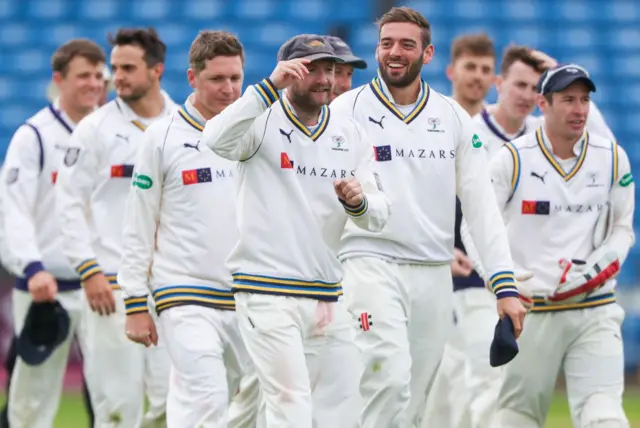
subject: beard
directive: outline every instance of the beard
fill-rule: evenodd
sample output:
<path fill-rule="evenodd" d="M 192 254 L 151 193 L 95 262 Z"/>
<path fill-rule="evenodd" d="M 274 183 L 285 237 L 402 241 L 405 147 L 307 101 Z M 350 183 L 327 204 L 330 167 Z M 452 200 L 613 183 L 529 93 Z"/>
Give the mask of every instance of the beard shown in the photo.
<path fill-rule="evenodd" d="M 325 98 L 323 101 L 319 101 L 312 95 L 312 91 L 319 88 L 312 88 L 306 91 L 297 91 L 292 86 L 289 90 L 291 103 L 301 110 L 308 113 L 318 111 L 325 105 L 329 104 L 331 100 L 331 88 L 324 92 Z"/>
<path fill-rule="evenodd" d="M 393 77 L 387 73 L 385 65 L 383 61 L 378 61 L 379 69 L 384 82 L 388 86 L 402 88 L 409 86 L 412 83 L 419 77 L 422 67 L 424 54 L 413 62 L 408 64 L 405 74 L 398 77 Z"/>
<path fill-rule="evenodd" d="M 131 85 L 131 93 L 126 95 L 121 95 L 119 92 L 118 95 L 124 102 L 131 103 L 136 102 L 145 97 L 151 88 L 153 83 L 150 76 L 148 80 L 145 85 L 140 85 L 136 87 Z"/>

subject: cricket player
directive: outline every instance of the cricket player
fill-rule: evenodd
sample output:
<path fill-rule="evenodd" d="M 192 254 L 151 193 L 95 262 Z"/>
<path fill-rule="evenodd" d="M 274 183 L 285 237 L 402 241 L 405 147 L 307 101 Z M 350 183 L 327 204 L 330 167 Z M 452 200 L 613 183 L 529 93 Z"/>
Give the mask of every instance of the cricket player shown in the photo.
<path fill-rule="evenodd" d="M 126 329 L 129 338 L 148 347 L 158 343 L 158 334 L 147 305 L 148 295 L 153 297 L 172 364 L 172 371 L 167 408 L 167 424 L 168 428 L 226 427 L 229 398 L 236 391 L 230 391 L 227 384 L 227 371 L 242 374 L 250 363 L 238 327 L 232 290 L 232 278 L 224 263 L 238 238 L 235 214 L 235 162 L 222 158 L 200 143 L 205 123 L 240 97 L 243 80 L 244 53 L 240 41 L 230 33 L 203 31 L 192 43 L 189 56 L 188 80 L 194 91 L 177 112 L 156 122 L 148 129 L 137 153 L 135 173 L 126 208 L 122 259 L 118 276 L 127 312 Z"/>
<path fill-rule="evenodd" d="M 366 61 L 354 55 L 349 45 L 340 38 L 336 36 L 326 36 L 325 39 L 331 46 L 343 62 L 335 64 L 335 81 L 331 96 L 331 102 L 338 96 L 348 91 L 352 88 L 352 77 L 355 69 L 366 69 L 367 65 Z"/>
<path fill-rule="evenodd" d="M 476 241 L 482 243 L 482 254 L 490 272 L 491 286 L 498 298 L 498 313 L 513 320 L 516 336 L 521 332 L 525 309 L 519 300 L 505 229 L 501 222 L 490 183 L 482 141 L 475 132 L 470 117 L 457 102 L 436 92 L 420 79 L 421 67 L 432 59 L 434 49 L 430 40 L 430 25 L 422 15 L 408 7 L 393 8 L 378 21 L 379 41 L 376 53 L 379 67 L 378 74 L 370 84 L 355 89 L 337 98 L 332 105 L 333 114 L 351 117 L 366 130 L 373 144 L 382 186 L 391 200 L 394 212 L 383 232 L 373 233 L 347 226 L 340 252 L 345 270 L 344 285 L 345 297 L 350 313 L 365 323 L 356 338 L 365 366 L 360 388 L 366 403 L 360 422 L 363 428 L 387 428 L 420 426 L 427 394 L 451 330 L 452 304 L 451 261 L 453 257 L 455 206 L 456 193 L 460 198 L 463 211 L 472 213 L 470 225 Z"/>
<path fill-rule="evenodd" d="M 491 162 L 491 174 L 496 195 L 507 229 L 516 266 L 535 274 L 526 284 L 534 295 L 534 306 L 527 320 L 527 328 L 519 339 L 519 355 L 505 367 L 493 427 L 540 427 L 544 425 L 559 371 L 564 370 L 573 425 L 577 427 L 629 427 L 622 405 L 622 397 L 624 386 L 622 345 L 620 327 L 625 313 L 615 301 L 615 277 L 635 240 L 633 225 L 635 187 L 626 153 L 615 141 L 585 130 L 590 112 L 590 95 L 596 88 L 587 71 L 575 63 L 547 70 L 537 84 L 538 104 L 545 122 L 533 132 L 506 144 L 497 151 Z M 473 244 L 463 228 L 463 238 L 473 260 L 476 256 Z"/>
<path fill-rule="evenodd" d="M 459 427 L 462 415 L 467 411 L 467 407 L 461 404 L 467 395 L 467 387 L 465 383 L 465 359 L 467 343 L 475 339 L 473 335 L 467 335 L 461 324 L 467 319 L 465 312 L 475 313 L 480 308 L 489 312 L 492 320 L 496 317 L 495 298 L 485 287 L 484 282 L 473 269 L 471 261 L 464 251 L 459 232 L 462 215 L 459 198 L 456 198 L 454 256 L 451 265 L 454 295 L 453 302 L 455 326 L 447 343 L 427 401 L 424 417 L 427 426 Z M 494 42 L 484 33 L 463 35 L 453 40 L 450 53 L 451 63 L 447 66 L 446 74 L 452 85 L 452 98 L 473 118 L 485 108 L 485 98 L 495 79 L 495 66 L 496 58 Z M 488 300 L 489 305 L 478 305 Z"/>
<path fill-rule="evenodd" d="M 133 174 L 136 151 L 143 140 L 145 129 L 152 123 L 175 112 L 175 104 L 160 90 L 160 81 L 164 68 L 165 46 L 153 29 L 121 29 L 109 40 L 112 45 L 111 64 L 117 97 L 85 118 L 74 131 L 59 172 L 56 188 L 57 214 L 61 222 L 62 252 L 74 267 L 83 282 L 85 292 L 84 319 L 86 335 L 84 358 L 86 378 L 94 410 L 96 427 L 112 426 L 115 421 L 124 426 L 138 427 L 141 422 L 145 387 L 150 405 L 145 424 L 164 418 L 168 382 L 169 360 L 165 347 L 141 348 L 125 336 L 125 305 L 116 277 L 121 258 L 125 203 Z"/>
<path fill-rule="evenodd" d="M 106 64 L 103 70 L 103 87 L 99 101 L 97 106 L 101 106 L 107 103 L 109 95 L 114 89 L 113 84 L 111 73 L 109 68 Z M 46 92 L 47 99 L 52 103 L 58 98 L 59 94 L 59 90 L 56 85 L 53 79 L 47 87 Z"/>
<path fill-rule="evenodd" d="M 221 156 L 239 162 L 238 219 L 241 238 L 229 257 L 228 265 L 233 275 L 237 314 L 242 336 L 255 366 L 266 403 L 266 426 L 312 428 L 311 383 L 305 357 L 304 341 L 315 335 L 324 334 L 345 340 L 351 337 L 352 325 L 340 302 L 342 271 L 337 255 L 340 237 L 348 220 L 373 231 L 380 231 L 385 226 L 390 210 L 386 196 L 380 191 L 373 170 L 373 160 L 369 142 L 361 128 L 351 120 L 332 113 L 328 107 L 334 78 L 334 64 L 340 61 L 331 47 L 320 35 L 301 35 L 288 40 L 279 50 L 277 66 L 269 78 L 247 89 L 241 98 L 207 123 L 203 135 L 203 142 Z M 357 380 L 348 362 L 334 362 L 326 368 L 334 375 L 333 388 L 327 393 L 347 400 L 353 391 L 357 392 Z M 284 90 L 281 98 L 277 90 Z"/>
<path fill-rule="evenodd" d="M 326 392 L 332 390 L 335 379 L 333 373 L 327 368 L 332 366 L 334 361 L 339 361 L 343 364 L 349 364 L 355 374 L 358 369 L 359 360 L 358 351 L 353 342 L 353 338 L 346 340 L 343 336 L 336 337 L 332 335 L 314 335 L 305 341 L 305 348 L 306 360 L 312 386 L 312 401 L 314 426 L 356 426 L 362 406 L 362 402 L 357 391 L 348 395 L 350 399 L 346 400 L 342 397 Z M 354 55 L 350 47 L 341 39 L 335 36 L 324 36 L 325 41 L 330 44 L 338 58 L 343 62 L 335 64 L 332 98 L 351 89 L 354 69 L 365 69 L 367 65 L 364 60 Z M 254 388 L 259 389 L 257 374 L 243 379 L 239 396 L 250 396 Z M 258 428 L 262 427 L 264 423 L 264 404 L 260 409 Z M 357 388 L 357 377 L 352 384 Z M 237 428 L 247 426 L 240 424 Z"/>
<path fill-rule="evenodd" d="M 0 182 L 0 191 L 3 195 L 2 246 L 8 253 L 3 261 L 16 277 L 16 284 L 12 294 L 15 335 L 19 335 L 32 302 L 59 302 L 68 313 L 71 325 L 70 332 L 63 343 L 40 365 L 28 365 L 18 356 L 10 377 L 8 421 L 11 427 L 46 428 L 52 426 L 59 405 L 70 347 L 74 337 L 80 334 L 81 302 L 81 283 L 78 275 L 61 253 L 60 222 L 51 213 L 55 208 L 54 188 L 59 164 L 64 156 L 72 132 L 78 122 L 96 108 L 101 94 L 105 53 L 96 43 L 83 39 L 74 39 L 59 47 L 52 56 L 53 80 L 59 91 L 58 99 L 28 119 L 15 133 L 9 145 Z"/>

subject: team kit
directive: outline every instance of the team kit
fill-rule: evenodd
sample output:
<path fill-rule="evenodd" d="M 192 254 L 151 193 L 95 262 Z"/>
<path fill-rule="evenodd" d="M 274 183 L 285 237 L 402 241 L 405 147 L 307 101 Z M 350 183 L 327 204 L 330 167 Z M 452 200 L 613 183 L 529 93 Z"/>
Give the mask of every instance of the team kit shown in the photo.
<path fill-rule="evenodd" d="M 624 383 L 621 325 L 625 315 L 615 298 L 616 278 L 634 241 L 635 186 L 627 155 L 591 98 L 597 84 L 580 64 L 560 64 L 544 53 L 525 46 L 508 45 L 498 65 L 493 41 L 485 34 L 466 34 L 453 41 L 447 75 L 454 89 L 450 96 L 437 92 L 419 75 L 434 57 L 430 23 L 414 9 L 398 6 L 379 17 L 374 78 L 352 89 L 352 75 L 370 67 L 339 37 L 307 34 L 292 37 L 279 48 L 273 73 L 244 87 L 245 50 L 236 35 L 222 31 L 200 31 L 185 62 L 192 94 L 177 103 L 161 87 L 167 48 L 154 29 L 123 28 L 109 37 L 110 57 L 93 41 L 75 38 L 57 49 L 52 58 L 52 102 L 23 123 L 13 135 L 2 169 L 0 251 L 3 266 L 17 278 L 12 296 L 15 337 L 6 366 L 11 366 L 5 420 L 11 428 L 51 428 L 57 414 L 71 343 L 77 338 L 82 354 L 87 408 L 93 427 L 246 428 L 540 428 L 544 426 L 559 372 L 564 376 L 573 426 L 583 428 L 629 428 L 622 402 Z M 495 105 L 484 102 L 491 86 L 498 94 Z"/>

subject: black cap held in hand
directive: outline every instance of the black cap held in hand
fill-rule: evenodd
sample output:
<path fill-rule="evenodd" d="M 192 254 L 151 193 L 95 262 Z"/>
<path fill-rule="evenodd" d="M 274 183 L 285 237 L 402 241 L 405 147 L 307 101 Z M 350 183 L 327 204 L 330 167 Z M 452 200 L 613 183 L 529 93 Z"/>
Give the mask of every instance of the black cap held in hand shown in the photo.
<path fill-rule="evenodd" d="M 278 52 L 277 61 L 286 61 L 301 58 L 308 59 L 309 61 L 324 60 L 322 59 L 331 60 L 337 62 L 344 62 L 336 54 L 332 46 L 321 35 L 305 34 L 293 37 L 282 45 Z"/>
<path fill-rule="evenodd" d="M 32 302 L 28 310 L 23 327 L 17 339 L 16 346 L 17 353 L 24 362 L 29 365 L 38 365 L 44 362 L 55 350 L 59 346 L 65 341 L 69 333 L 70 325 L 70 319 L 67 312 L 57 300 L 53 302 L 42 302 L 40 303 Z"/>
<path fill-rule="evenodd" d="M 510 317 L 506 316 L 504 318 L 499 320 L 496 326 L 492 343 L 490 349 L 490 365 L 493 367 L 498 367 L 506 364 L 515 358 L 519 351 L 518 345 L 515 336 L 515 331 L 514 326 Z"/>

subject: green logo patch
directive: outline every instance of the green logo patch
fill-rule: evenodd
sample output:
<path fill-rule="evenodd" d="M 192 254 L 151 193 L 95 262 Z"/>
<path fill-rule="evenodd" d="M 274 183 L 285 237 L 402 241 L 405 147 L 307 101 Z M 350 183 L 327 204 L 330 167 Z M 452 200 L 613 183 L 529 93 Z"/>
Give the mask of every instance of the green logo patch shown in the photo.
<path fill-rule="evenodd" d="M 626 187 L 630 185 L 630 184 L 634 182 L 634 179 L 631 173 L 626 173 L 619 181 L 619 185 L 622 187 Z"/>
<path fill-rule="evenodd" d="M 134 176 L 133 180 L 132 185 L 139 188 L 143 190 L 146 190 L 152 187 L 153 183 L 152 179 L 148 176 L 141 174 L 137 174 L 137 172 Z"/>
<path fill-rule="evenodd" d="M 474 134 L 472 138 L 472 146 L 475 148 L 481 148 L 483 144 L 480 138 L 477 134 Z"/>

